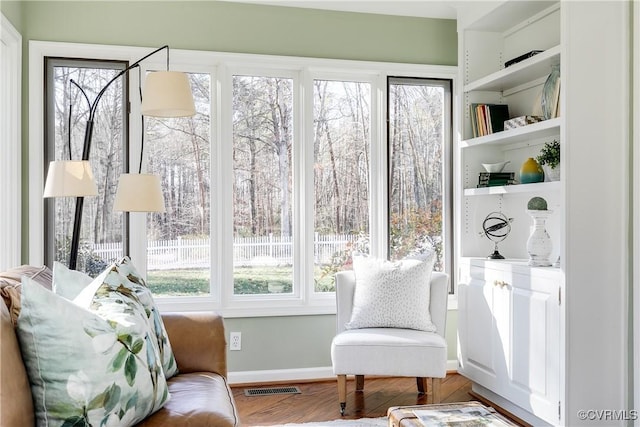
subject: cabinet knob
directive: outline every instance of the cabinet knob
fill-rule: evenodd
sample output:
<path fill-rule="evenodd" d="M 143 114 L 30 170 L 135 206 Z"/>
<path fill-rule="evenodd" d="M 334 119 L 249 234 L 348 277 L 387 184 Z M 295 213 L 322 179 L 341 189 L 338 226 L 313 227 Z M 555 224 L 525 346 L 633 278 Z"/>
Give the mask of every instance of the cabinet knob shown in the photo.
<path fill-rule="evenodd" d="M 509 286 L 509 283 L 505 281 L 498 280 L 494 280 L 494 286 L 500 286 L 498 287 L 502 288 L 506 286 Z"/>

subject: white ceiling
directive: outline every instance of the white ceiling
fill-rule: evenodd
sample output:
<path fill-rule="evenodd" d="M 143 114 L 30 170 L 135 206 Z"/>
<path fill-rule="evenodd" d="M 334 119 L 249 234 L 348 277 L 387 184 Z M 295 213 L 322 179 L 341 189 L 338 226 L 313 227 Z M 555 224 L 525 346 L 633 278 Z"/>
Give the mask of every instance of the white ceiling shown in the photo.
<path fill-rule="evenodd" d="M 281 6 L 319 9 L 354 12 L 418 17 L 456 19 L 456 3 L 461 3 L 457 0 L 388 0 L 384 1 L 380 0 L 376 1 L 366 0 L 344 0 L 340 1 L 336 0 L 222 0 L 244 3 L 248 3 Z"/>

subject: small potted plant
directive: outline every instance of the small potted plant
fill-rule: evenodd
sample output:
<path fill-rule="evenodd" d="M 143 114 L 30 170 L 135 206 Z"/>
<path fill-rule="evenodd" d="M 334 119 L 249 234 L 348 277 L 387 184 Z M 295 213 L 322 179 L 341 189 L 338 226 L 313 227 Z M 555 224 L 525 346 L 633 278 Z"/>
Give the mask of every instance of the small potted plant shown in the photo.
<path fill-rule="evenodd" d="M 551 142 L 546 142 L 540 152 L 536 159 L 541 166 L 543 167 L 545 174 L 549 181 L 558 181 L 560 178 L 560 143 L 555 139 Z"/>

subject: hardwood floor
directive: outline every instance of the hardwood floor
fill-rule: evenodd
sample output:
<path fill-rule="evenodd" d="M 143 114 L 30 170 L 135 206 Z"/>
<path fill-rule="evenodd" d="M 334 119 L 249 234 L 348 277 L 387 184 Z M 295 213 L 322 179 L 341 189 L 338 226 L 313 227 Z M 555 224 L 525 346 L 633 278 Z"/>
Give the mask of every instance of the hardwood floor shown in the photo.
<path fill-rule="evenodd" d="M 279 425 L 287 423 L 316 422 L 327 421 L 341 418 L 340 416 L 336 381 L 297 383 L 252 386 L 242 385 L 232 387 L 242 426 L 248 427 L 259 425 Z M 349 376 L 346 412 L 343 419 L 353 419 L 386 416 L 387 409 L 392 406 L 426 404 L 426 395 L 417 395 L 416 378 L 365 378 L 364 393 L 356 393 L 353 378 Z M 441 393 L 443 403 L 468 401 L 473 400 L 469 394 L 472 386 L 467 379 L 460 375 L 452 373 L 442 380 Z M 256 396 L 248 397 L 243 394 L 246 387 L 298 386 L 302 394 Z"/>

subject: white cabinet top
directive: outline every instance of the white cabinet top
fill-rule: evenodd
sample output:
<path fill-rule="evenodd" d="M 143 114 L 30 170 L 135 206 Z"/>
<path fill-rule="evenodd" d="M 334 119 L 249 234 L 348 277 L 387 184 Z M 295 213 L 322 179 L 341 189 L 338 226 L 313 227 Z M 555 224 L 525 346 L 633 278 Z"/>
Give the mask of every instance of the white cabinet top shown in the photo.
<path fill-rule="evenodd" d="M 470 257 L 464 257 L 460 259 L 461 267 L 467 266 L 473 270 L 477 269 L 476 268 L 501 271 L 506 273 L 519 274 L 535 277 L 545 277 L 553 279 L 559 279 L 563 276 L 560 268 L 552 267 L 534 267 L 528 266 L 528 260 L 524 259 L 512 259 L 496 260 L 484 258 Z"/>

